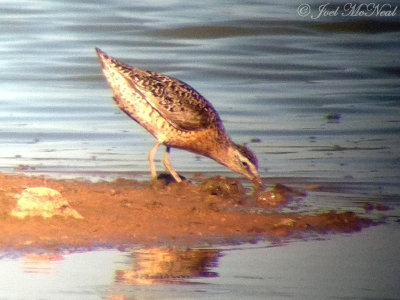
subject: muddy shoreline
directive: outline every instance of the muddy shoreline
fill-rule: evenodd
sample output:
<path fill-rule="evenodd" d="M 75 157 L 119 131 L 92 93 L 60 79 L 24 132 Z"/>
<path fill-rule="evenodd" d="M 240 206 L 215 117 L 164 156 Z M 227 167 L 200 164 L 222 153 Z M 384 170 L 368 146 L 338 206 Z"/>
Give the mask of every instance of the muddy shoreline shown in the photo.
<path fill-rule="evenodd" d="M 338 213 L 333 211 L 307 215 L 281 212 L 275 201 L 277 199 L 283 200 L 278 206 L 284 207 L 289 197 L 306 197 L 306 191 L 298 193 L 278 185 L 264 194 L 258 202 L 234 180 L 219 178 L 194 184 L 185 182 L 166 185 L 162 182 L 138 182 L 134 180 L 119 179 L 111 182 L 101 182 L 95 183 L 79 180 L 61 180 L 30 176 L 0 174 L 0 249 L 6 250 L 43 249 L 92 249 L 96 247 L 165 246 L 199 247 L 215 243 L 253 242 L 261 239 L 278 240 L 282 237 L 305 235 L 311 233 L 346 232 L 358 231 L 372 224 L 371 220 L 358 216 L 352 212 Z M 19 219 L 10 215 L 16 204 L 16 195 L 20 194 L 25 188 L 45 187 L 57 190 L 70 205 L 83 216 L 83 219 L 59 216 L 45 218 L 38 216 Z M 270 210 L 268 204 L 275 209 Z"/>

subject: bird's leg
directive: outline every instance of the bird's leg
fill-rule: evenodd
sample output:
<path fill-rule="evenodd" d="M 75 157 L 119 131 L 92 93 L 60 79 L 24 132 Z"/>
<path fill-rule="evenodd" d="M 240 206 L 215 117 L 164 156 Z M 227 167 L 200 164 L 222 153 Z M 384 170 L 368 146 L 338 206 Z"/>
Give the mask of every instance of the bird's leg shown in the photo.
<path fill-rule="evenodd" d="M 169 158 L 169 155 L 170 147 L 167 146 L 166 149 L 163 160 L 164 165 L 166 168 L 170 173 L 176 181 L 176 182 L 180 182 L 182 181 L 180 177 L 176 171 L 172 168 Z"/>
<path fill-rule="evenodd" d="M 154 163 L 154 157 L 157 150 L 161 143 L 157 141 L 156 143 L 149 152 L 148 155 L 148 157 L 150 168 L 152 179 L 155 180 L 157 179 L 157 175 L 156 170 Z"/>

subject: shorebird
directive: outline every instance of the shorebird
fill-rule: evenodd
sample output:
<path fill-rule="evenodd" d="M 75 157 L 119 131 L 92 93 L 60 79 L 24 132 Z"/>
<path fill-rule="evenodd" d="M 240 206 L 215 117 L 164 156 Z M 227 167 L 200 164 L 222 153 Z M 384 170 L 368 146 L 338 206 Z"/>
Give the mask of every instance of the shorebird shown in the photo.
<path fill-rule="evenodd" d="M 179 148 L 208 157 L 227 167 L 233 171 L 242 175 L 252 181 L 257 189 L 263 185 L 258 172 L 257 158 L 254 153 L 244 146 L 236 144 L 229 137 L 218 114 L 209 101 L 208 101 L 189 85 L 177 79 L 155 72 L 139 69 L 128 65 L 108 55 L 100 49 L 96 48 L 97 55 L 106 79 L 113 92 L 115 101 L 118 107 L 155 137 L 156 143 L 149 152 L 148 157 L 152 179 L 156 179 L 157 175 L 154 163 L 154 157 L 158 147 L 162 144 L 166 146 L 163 162 L 165 167 L 177 182 L 181 181 L 180 175 L 172 168 L 169 158 L 170 148 Z"/>

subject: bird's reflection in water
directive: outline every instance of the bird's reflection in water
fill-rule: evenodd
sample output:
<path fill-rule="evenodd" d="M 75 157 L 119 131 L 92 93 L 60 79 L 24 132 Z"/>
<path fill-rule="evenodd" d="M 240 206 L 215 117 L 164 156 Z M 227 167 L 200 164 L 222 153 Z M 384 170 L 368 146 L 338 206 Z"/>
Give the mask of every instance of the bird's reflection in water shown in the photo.
<path fill-rule="evenodd" d="M 218 259 L 221 255 L 219 251 L 214 249 L 188 249 L 166 248 L 155 248 L 138 250 L 132 252 L 133 264 L 133 269 L 129 270 L 120 270 L 116 272 L 116 281 L 123 284 L 145 285 L 154 284 L 182 284 L 189 283 L 188 279 L 203 277 L 217 277 L 218 273 L 210 271 L 210 269 L 217 266 Z"/>

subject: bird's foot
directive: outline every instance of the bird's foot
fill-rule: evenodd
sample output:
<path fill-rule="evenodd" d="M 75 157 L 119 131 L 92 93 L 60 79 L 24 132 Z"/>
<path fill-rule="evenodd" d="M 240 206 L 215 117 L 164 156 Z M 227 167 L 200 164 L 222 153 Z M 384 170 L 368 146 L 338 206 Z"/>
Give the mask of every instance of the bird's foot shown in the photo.
<path fill-rule="evenodd" d="M 160 181 L 164 182 L 165 185 L 168 185 L 172 183 L 176 183 L 177 182 L 175 178 L 171 174 L 167 173 L 162 173 L 158 175 L 156 179 L 158 180 L 156 181 Z M 183 181 L 187 180 L 184 176 L 180 175 L 179 174 L 179 178 Z"/>

